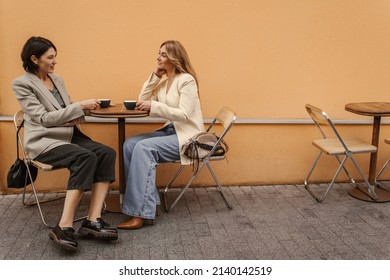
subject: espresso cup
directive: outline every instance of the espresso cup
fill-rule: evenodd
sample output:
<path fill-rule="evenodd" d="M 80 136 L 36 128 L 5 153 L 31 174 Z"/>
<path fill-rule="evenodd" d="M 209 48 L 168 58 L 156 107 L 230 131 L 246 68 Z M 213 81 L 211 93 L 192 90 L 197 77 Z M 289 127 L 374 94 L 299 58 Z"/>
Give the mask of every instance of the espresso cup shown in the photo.
<path fill-rule="evenodd" d="M 123 102 L 126 109 L 129 110 L 134 110 L 136 106 L 137 101 L 135 100 L 126 100 Z"/>
<path fill-rule="evenodd" d="M 109 107 L 111 100 L 109 99 L 98 99 L 100 102 L 100 108 L 105 108 Z"/>

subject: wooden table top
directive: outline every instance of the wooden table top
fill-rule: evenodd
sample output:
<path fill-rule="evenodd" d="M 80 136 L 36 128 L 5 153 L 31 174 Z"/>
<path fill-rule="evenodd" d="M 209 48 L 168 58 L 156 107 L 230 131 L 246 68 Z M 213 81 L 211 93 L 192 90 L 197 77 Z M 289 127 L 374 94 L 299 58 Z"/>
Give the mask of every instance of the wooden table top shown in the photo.
<path fill-rule="evenodd" d="M 350 103 L 345 105 L 345 110 L 356 114 L 368 116 L 373 116 L 386 117 L 390 116 L 390 103 L 386 102 L 360 102 L 358 103 Z"/>
<path fill-rule="evenodd" d="M 127 110 L 124 106 L 123 104 L 116 104 L 116 105 L 108 107 L 109 108 L 100 108 L 93 110 L 90 111 L 90 116 L 105 118 L 131 118 L 144 117 L 148 116 L 148 112 L 147 111 L 135 110 Z"/>

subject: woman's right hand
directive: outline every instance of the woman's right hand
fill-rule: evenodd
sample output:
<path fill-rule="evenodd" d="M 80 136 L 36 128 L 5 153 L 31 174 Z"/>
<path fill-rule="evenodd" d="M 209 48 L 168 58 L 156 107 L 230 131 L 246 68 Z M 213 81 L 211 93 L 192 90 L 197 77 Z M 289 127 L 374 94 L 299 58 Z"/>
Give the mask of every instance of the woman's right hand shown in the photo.
<path fill-rule="evenodd" d="M 101 102 L 96 99 L 89 99 L 87 100 L 81 101 L 80 104 L 83 110 L 92 110 L 98 108 L 99 108 L 100 104 L 100 103 Z"/>
<path fill-rule="evenodd" d="M 166 70 L 161 68 L 158 68 L 158 66 L 154 72 L 155 75 L 160 78 L 165 74 L 166 74 Z"/>

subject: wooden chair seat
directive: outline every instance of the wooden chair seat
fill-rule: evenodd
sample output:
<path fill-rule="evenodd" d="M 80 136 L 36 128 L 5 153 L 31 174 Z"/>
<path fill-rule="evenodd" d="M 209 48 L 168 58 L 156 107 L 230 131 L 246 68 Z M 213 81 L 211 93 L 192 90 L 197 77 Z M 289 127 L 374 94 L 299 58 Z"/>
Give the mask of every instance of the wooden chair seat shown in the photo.
<path fill-rule="evenodd" d="M 36 160 L 30 160 L 30 162 L 31 164 L 39 169 L 40 169 L 44 171 L 49 171 L 53 170 L 53 166 L 52 165 L 46 164 Z"/>
<path fill-rule="evenodd" d="M 341 142 L 336 138 L 327 138 L 325 139 L 313 140 L 313 145 L 320 149 L 329 155 L 342 155 L 346 153 L 345 149 Z M 371 153 L 376 152 L 377 148 L 376 147 L 361 140 L 356 138 L 351 138 L 347 139 L 343 139 L 345 144 L 350 152 L 354 154 L 365 153 Z"/>

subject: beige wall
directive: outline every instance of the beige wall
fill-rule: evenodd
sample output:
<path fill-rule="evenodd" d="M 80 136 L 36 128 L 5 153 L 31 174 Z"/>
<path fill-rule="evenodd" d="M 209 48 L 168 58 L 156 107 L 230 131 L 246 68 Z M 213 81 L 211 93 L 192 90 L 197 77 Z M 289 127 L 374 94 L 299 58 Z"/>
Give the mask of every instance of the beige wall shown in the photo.
<path fill-rule="evenodd" d="M 199 76 L 204 117 L 211 117 L 223 104 L 233 108 L 241 119 L 291 119 L 308 118 L 303 105 L 309 102 L 322 107 L 335 119 L 367 119 L 344 111 L 345 103 L 359 101 L 387 101 L 390 90 L 390 15 L 390 1 L 380 0 L 271 0 L 210 0 L 187 1 L 183 0 L 149 1 L 123 0 L 70 0 L 66 1 L 44 0 L 0 0 L 0 115 L 10 116 L 19 108 L 10 86 L 13 79 L 23 73 L 20 60 L 21 47 L 30 36 L 39 35 L 51 39 L 58 47 L 58 64 L 56 70 L 64 79 L 73 100 L 108 97 L 118 102 L 136 97 L 144 80 L 154 68 L 159 45 L 166 39 L 178 39 L 185 45 Z M 303 180 L 316 152 L 309 142 L 318 135 L 313 126 L 307 125 L 238 124 L 233 130 L 228 140 L 231 147 L 229 161 L 217 168 L 223 183 L 231 185 L 239 184 L 299 183 Z M 0 192 L 6 192 L 5 174 L 14 157 L 14 136 L 11 122 L 0 122 Z M 112 124 L 85 124 L 84 129 L 95 139 L 116 147 L 116 126 Z M 357 135 L 368 140 L 372 131 L 370 125 L 340 126 L 345 135 Z M 127 125 L 127 136 L 153 129 L 158 125 L 145 124 L 141 125 Z M 159 168 L 158 181 L 162 185 L 172 173 L 172 169 L 164 166 Z M 65 184 L 67 173 L 49 179 L 40 178 L 49 190 L 52 180 L 58 180 Z M 380 148 L 379 166 L 390 152 L 383 144 Z M 332 174 L 328 167 L 317 177 L 326 180 Z M 390 134 L 388 126 L 382 126 L 381 139 Z M 209 185 L 210 179 L 206 173 L 198 182 Z M 359 160 L 363 166 L 367 165 L 367 157 L 361 156 Z"/>

